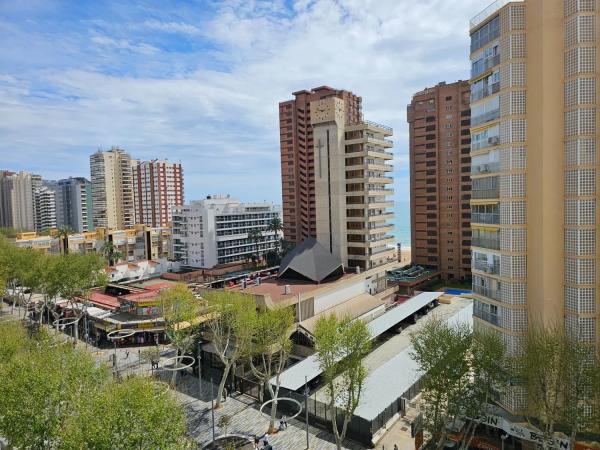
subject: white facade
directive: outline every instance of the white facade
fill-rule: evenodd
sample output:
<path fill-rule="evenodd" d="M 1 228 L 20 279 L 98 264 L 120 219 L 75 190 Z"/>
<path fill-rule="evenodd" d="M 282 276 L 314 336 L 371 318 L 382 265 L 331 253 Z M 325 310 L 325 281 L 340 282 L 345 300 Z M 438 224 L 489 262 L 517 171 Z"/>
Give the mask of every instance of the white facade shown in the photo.
<path fill-rule="evenodd" d="M 193 267 L 210 268 L 219 265 L 245 261 L 255 254 L 263 255 L 274 248 L 281 238 L 281 233 L 266 231 L 271 220 L 281 214 L 280 208 L 268 203 L 260 203 L 244 204 L 227 196 L 211 196 L 206 199 L 183 206 L 174 206 L 173 217 L 173 246 L 174 258 L 184 265 Z M 251 230 L 258 230 L 261 234 L 260 240 L 255 242 L 248 238 Z"/>
<path fill-rule="evenodd" d="M 42 186 L 34 190 L 34 194 L 35 228 L 37 232 L 56 228 L 57 224 L 56 205 L 56 189 L 52 186 Z"/>
<path fill-rule="evenodd" d="M 41 177 L 27 172 L 21 172 L 10 175 L 9 193 L 6 194 L 11 198 L 9 200 L 12 226 L 19 231 L 32 231 L 36 229 L 35 216 L 35 207 L 34 190 L 41 187 L 42 184 Z"/>

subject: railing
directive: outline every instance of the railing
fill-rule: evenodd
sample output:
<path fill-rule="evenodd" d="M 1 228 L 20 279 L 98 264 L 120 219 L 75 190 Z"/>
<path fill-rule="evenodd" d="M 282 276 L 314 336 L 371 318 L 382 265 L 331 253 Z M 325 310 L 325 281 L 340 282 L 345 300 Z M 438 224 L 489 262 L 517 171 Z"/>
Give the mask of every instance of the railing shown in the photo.
<path fill-rule="evenodd" d="M 500 213 L 471 213 L 471 223 L 495 224 L 500 224 Z"/>
<path fill-rule="evenodd" d="M 393 141 L 388 139 L 374 137 L 372 136 L 365 136 L 366 141 L 378 144 L 382 142 L 388 143 L 393 145 Z"/>
<path fill-rule="evenodd" d="M 479 247 L 499 250 L 500 247 L 499 242 L 499 238 L 492 239 L 488 238 L 481 238 L 472 236 L 471 241 L 471 245 L 474 247 Z M 472 219 L 471 222 L 474 223 L 499 223 L 497 222 L 477 222 Z"/>
<path fill-rule="evenodd" d="M 499 324 L 499 320 L 498 315 L 489 313 L 484 311 L 480 309 L 474 309 L 473 314 L 474 316 L 479 318 L 494 325 L 498 326 Z"/>
<path fill-rule="evenodd" d="M 472 18 L 470 20 L 470 29 L 472 29 L 487 19 L 488 17 L 508 3 L 512 1 L 520 2 L 524 0 L 497 0 L 491 4 L 484 9 Z"/>
<path fill-rule="evenodd" d="M 499 197 L 499 188 L 490 188 L 492 189 L 472 190 L 471 194 L 471 198 L 474 199 L 498 199 Z"/>
<path fill-rule="evenodd" d="M 472 165 L 471 175 L 488 174 L 492 173 L 499 172 L 500 168 L 500 162 L 490 162 L 477 165 Z"/>
<path fill-rule="evenodd" d="M 471 102 L 477 101 L 490 95 L 497 93 L 500 89 L 500 83 L 496 82 L 491 85 L 485 85 L 484 87 L 471 92 Z M 496 55 L 494 58 L 500 55 Z"/>
<path fill-rule="evenodd" d="M 471 145 L 471 151 L 475 151 L 500 144 L 500 140 L 499 136 L 492 136 L 487 138 L 487 140 L 485 140 L 478 142 L 472 142 Z"/>
<path fill-rule="evenodd" d="M 490 69 L 500 64 L 500 53 L 495 55 L 476 62 L 472 67 L 471 72 L 471 78 L 474 78 L 485 72 Z"/>
<path fill-rule="evenodd" d="M 474 269 L 487 273 L 495 275 L 498 275 L 500 267 L 499 268 L 499 263 L 491 263 L 491 264 L 486 261 L 476 260 L 474 262 L 473 266 Z"/>
<path fill-rule="evenodd" d="M 486 286 L 477 285 L 473 285 L 472 288 L 473 292 L 479 295 L 480 295 L 497 300 L 500 300 L 500 290 L 496 289 Z"/>
<path fill-rule="evenodd" d="M 493 110 L 477 116 L 472 116 L 471 120 L 471 124 L 473 127 L 482 124 L 498 119 L 500 116 L 500 109 L 498 108 Z"/>
<path fill-rule="evenodd" d="M 355 125 L 359 125 L 364 124 L 379 128 L 387 131 L 391 133 L 393 133 L 393 129 L 391 127 L 372 121 L 367 120 L 363 120 L 360 122 L 350 123 L 349 126 Z"/>

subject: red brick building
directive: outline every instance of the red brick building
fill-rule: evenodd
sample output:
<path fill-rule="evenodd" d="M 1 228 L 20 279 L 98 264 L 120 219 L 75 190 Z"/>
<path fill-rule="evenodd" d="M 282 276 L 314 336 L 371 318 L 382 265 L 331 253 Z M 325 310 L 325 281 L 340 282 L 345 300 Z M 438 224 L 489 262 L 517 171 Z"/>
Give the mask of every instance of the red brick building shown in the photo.
<path fill-rule="evenodd" d="M 415 264 L 435 268 L 441 272 L 443 280 L 471 278 L 470 265 L 471 232 L 470 227 L 471 168 L 470 153 L 470 87 L 468 81 L 459 81 L 451 84 L 440 83 L 415 94 L 407 110 L 410 135 L 411 243 L 412 259 Z"/>
<path fill-rule="evenodd" d="M 322 86 L 309 90 L 298 91 L 293 93 L 294 99 L 279 103 L 279 110 L 281 162 L 284 239 L 288 241 L 297 243 L 310 236 L 316 237 L 315 193 L 314 178 L 314 152 L 310 110 L 310 102 L 331 96 L 335 96 L 344 100 L 348 123 L 354 123 L 360 121 L 362 116 L 362 98 L 348 91 L 335 89 L 326 86 Z"/>

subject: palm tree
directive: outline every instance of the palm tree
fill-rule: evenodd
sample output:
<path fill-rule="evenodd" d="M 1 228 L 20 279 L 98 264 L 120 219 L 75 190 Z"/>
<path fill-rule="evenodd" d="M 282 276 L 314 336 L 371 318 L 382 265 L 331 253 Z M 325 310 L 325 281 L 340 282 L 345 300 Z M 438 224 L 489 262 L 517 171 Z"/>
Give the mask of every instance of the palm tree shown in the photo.
<path fill-rule="evenodd" d="M 63 254 L 68 254 L 68 237 L 76 232 L 68 225 L 62 225 L 57 228 L 57 234 L 59 238 L 60 246 L 61 250 Z"/>
<path fill-rule="evenodd" d="M 248 240 L 254 244 L 254 251 L 256 255 L 256 258 L 259 259 L 258 244 L 262 239 L 262 234 L 260 230 L 256 229 L 253 229 L 248 232 Z"/>
<path fill-rule="evenodd" d="M 277 216 L 272 218 L 268 224 L 266 231 L 273 232 L 275 235 L 276 240 L 275 241 L 275 252 L 279 255 L 279 245 L 280 243 L 279 234 L 283 229 L 283 225 L 281 220 L 279 216 Z"/>
<path fill-rule="evenodd" d="M 104 257 L 108 260 L 109 266 L 113 266 L 116 261 L 123 258 L 123 254 L 117 250 L 112 241 L 107 241 L 104 245 L 102 249 L 102 253 Z"/>

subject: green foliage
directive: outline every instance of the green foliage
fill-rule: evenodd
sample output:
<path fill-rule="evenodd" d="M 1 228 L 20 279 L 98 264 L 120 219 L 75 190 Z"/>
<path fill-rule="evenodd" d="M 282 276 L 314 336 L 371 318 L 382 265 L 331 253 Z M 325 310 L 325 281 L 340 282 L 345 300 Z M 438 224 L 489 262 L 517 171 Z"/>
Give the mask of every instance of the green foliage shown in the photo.
<path fill-rule="evenodd" d="M 205 293 L 204 297 L 208 304 L 208 309 L 210 317 L 206 324 L 211 334 L 211 340 L 217 354 L 224 367 L 224 371 L 218 388 L 216 406 L 220 407 L 225 382 L 232 366 L 243 356 L 248 355 L 252 344 L 253 334 L 253 327 L 248 325 L 254 323 L 256 312 L 256 305 L 253 297 L 238 292 L 214 290 L 210 290 Z"/>
<path fill-rule="evenodd" d="M 577 434 L 584 431 L 599 431 L 600 417 L 600 354 L 595 354 L 593 347 L 579 339 L 569 337 L 561 325 L 553 325 L 542 327 L 532 324 L 525 339 L 520 358 L 516 360 L 520 381 L 528 391 L 527 411 L 529 416 L 539 421 L 546 436 L 546 441 L 552 437 L 556 426 L 560 424 L 569 428 L 573 443 Z"/>
<path fill-rule="evenodd" d="M 123 258 L 123 253 L 119 252 L 117 248 L 112 241 L 107 241 L 102 248 L 101 252 L 108 262 L 111 267 L 117 262 Z"/>
<path fill-rule="evenodd" d="M 16 238 L 17 232 L 14 228 L 6 227 L 0 227 L 0 238 Z"/>
<path fill-rule="evenodd" d="M 159 296 L 162 306 L 165 323 L 165 331 L 172 344 L 183 354 L 188 351 L 194 341 L 195 326 L 195 322 L 200 314 L 202 308 L 202 304 L 184 284 L 177 284 L 174 287 L 161 291 Z"/>
<path fill-rule="evenodd" d="M 423 424 L 425 429 L 432 437 L 434 445 L 439 448 L 444 444 L 448 425 L 464 417 L 477 418 L 484 414 L 487 404 L 491 402 L 495 392 L 501 392 L 507 384 L 507 363 L 504 346 L 495 334 L 473 333 L 468 325 L 462 324 L 451 326 L 441 319 L 434 318 L 428 321 L 420 331 L 411 336 L 413 350 L 411 355 L 424 374 L 421 379 L 423 406 Z M 466 440 L 462 444 L 466 448 L 478 424 L 477 420 L 468 423 L 464 435 Z"/>
<path fill-rule="evenodd" d="M 130 377 L 119 383 L 112 382 L 104 385 L 92 395 L 82 398 L 77 415 L 70 415 L 66 420 L 60 449 L 72 449 L 93 448 L 97 450 L 158 448 L 179 449 L 191 448 L 186 436 L 185 414 L 169 391 L 157 397 L 152 380 L 136 377 Z"/>
<path fill-rule="evenodd" d="M 348 424 L 361 400 L 363 386 L 367 375 L 367 370 L 363 363 L 363 359 L 369 354 L 371 347 L 371 336 L 366 324 L 360 320 L 353 320 L 348 317 L 340 320 L 335 315 L 319 318 L 315 328 L 315 339 L 318 361 L 322 371 L 328 397 L 331 416 L 335 417 L 335 408 L 342 412 L 344 418 L 341 432 L 338 428 L 336 421 L 332 421 L 332 427 L 338 450 L 341 449 L 342 442 L 345 437 Z"/>
<path fill-rule="evenodd" d="M 220 417 L 217 423 L 217 427 L 223 430 L 223 434 L 227 434 L 227 431 L 231 423 L 231 419 L 230 416 L 225 414 Z"/>
<path fill-rule="evenodd" d="M 157 395 L 152 381 L 133 377 L 121 382 L 113 381 L 105 367 L 101 366 L 88 354 L 53 340 L 43 333 L 29 338 L 18 322 L 0 323 L 0 431 L 0 435 L 8 439 L 14 448 L 99 449 L 122 449 L 161 448 L 178 449 L 191 448 L 185 436 L 185 418 L 182 410 L 167 391 Z"/>

